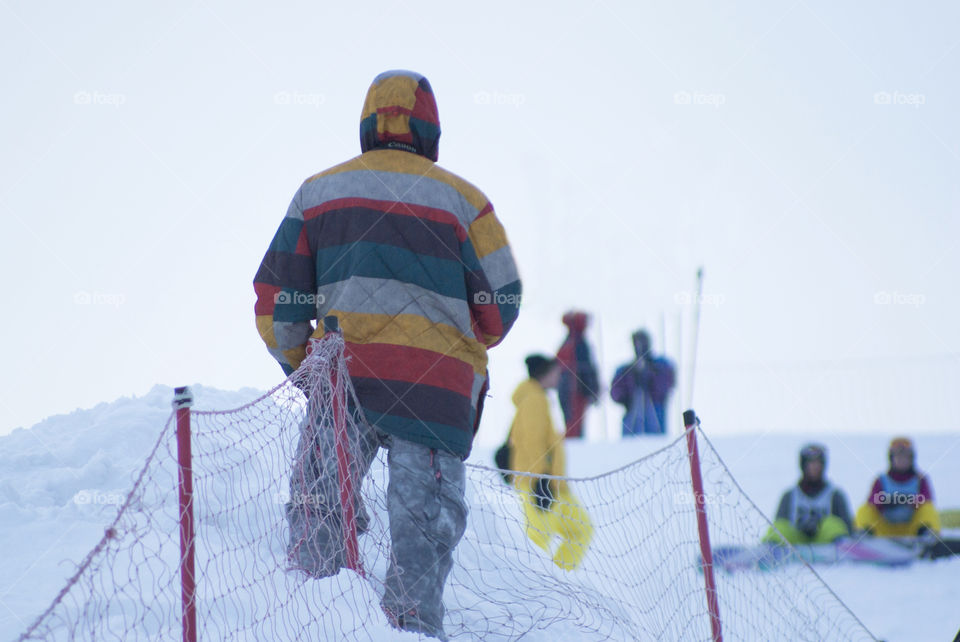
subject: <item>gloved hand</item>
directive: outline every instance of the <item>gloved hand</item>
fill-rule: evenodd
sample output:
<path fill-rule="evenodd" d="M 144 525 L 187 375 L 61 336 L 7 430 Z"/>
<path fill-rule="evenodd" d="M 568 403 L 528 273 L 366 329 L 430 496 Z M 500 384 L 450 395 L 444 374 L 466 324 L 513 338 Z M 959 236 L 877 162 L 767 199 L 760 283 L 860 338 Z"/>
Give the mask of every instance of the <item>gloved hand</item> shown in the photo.
<path fill-rule="evenodd" d="M 798 530 L 808 537 L 814 537 L 819 526 L 820 520 L 815 514 L 808 514 L 799 517 L 795 525 Z"/>
<path fill-rule="evenodd" d="M 552 480 L 541 477 L 535 480 L 532 486 L 532 489 L 537 507 L 545 511 L 549 509 L 554 500 L 555 494 L 552 487 Z"/>
<path fill-rule="evenodd" d="M 296 377 L 291 380 L 292 385 L 299 389 L 309 400 L 310 392 L 309 384 L 306 377 Z"/>

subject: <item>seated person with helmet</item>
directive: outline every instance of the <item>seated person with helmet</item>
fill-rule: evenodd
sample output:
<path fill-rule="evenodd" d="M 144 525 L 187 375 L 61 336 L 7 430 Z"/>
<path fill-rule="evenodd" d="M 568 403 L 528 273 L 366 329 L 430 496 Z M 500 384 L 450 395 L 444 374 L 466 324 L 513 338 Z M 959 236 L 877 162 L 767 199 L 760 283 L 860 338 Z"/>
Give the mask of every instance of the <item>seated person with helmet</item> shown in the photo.
<path fill-rule="evenodd" d="M 877 536 L 899 537 L 922 535 L 927 532 L 940 533 L 940 517 L 933 504 L 932 486 L 927 476 L 915 469 L 915 451 L 912 441 L 904 436 L 892 439 L 888 452 L 889 471 L 878 476 L 874 482 L 866 503 L 858 509 L 855 519 L 856 527 Z"/>
<path fill-rule="evenodd" d="M 802 476 L 797 485 L 786 491 L 779 504 L 774 523 L 762 540 L 768 543 L 781 543 L 785 540 L 792 544 L 829 543 L 852 532 L 849 506 L 845 493 L 825 479 L 826 448 L 818 444 L 809 444 L 800 450 L 800 465 Z"/>

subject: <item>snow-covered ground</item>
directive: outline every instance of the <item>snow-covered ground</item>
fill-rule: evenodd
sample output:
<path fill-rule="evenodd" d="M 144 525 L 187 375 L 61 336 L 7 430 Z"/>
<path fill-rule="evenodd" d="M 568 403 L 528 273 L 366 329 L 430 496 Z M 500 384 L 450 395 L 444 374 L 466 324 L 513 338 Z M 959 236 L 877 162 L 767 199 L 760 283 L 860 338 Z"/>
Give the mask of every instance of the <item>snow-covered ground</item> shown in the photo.
<path fill-rule="evenodd" d="M 14 639 L 46 608 L 80 560 L 100 538 L 169 415 L 172 389 L 159 385 L 144 397 L 123 399 L 55 417 L 0 438 L 0 568 L 0 639 Z M 888 641 L 951 639 L 960 625 L 960 559 L 950 559 L 893 569 L 846 566 L 818 568 L 819 574 L 873 634 Z M 718 437 L 712 442 L 743 490 L 767 515 L 773 511 L 781 492 L 797 479 L 797 448 L 806 441 L 818 440 L 829 447 L 828 475 L 847 492 L 854 507 L 864 500 L 872 477 L 883 468 L 889 435 L 814 435 L 756 434 Z M 930 473 L 939 507 L 960 507 L 960 468 L 954 464 L 960 453 L 960 435 L 916 434 L 920 468 Z M 568 448 L 569 474 L 573 477 L 592 476 L 623 466 L 669 443 L 669 438 L 639 438 L 616 443 L 571 443 Z M 197 409 L 229 409 L 258 397 L 256 390 L 225 392 L 196 386 Z M 469 461 L 486 465 L 491 459 L 490 449 L 476 449 Z M 376 639 L 416 639 L 383 627 Z M 723 422 L 722 418 L 704 417 L 704 431 L 710 436 L 710 421 Z M 731 640 L 739 637 L 734 630 L 726 632 Z"/>
<path fill-rule="evenodd" d="M 960 557 L 929 562 L 919 562 L 905 568 L 889 568 L 843 565 L 816 568 L 818 574 L 875 636 L 888 642 L 952 640 L 960 628 Z M 769 516 L 774 513 L 782 492 L 799 478 L 798 452 L 803 443 L 816 441 L 829 446 L 827 477 L 846 491 L 853 511 L 866 500 L 873 478 L 885 467 L 887 444 L 893 435 L 833 435 L 752 434 L 717 437 L 711 441 L 737 481 L 755 504 Z M 914 440 L 918 453 L 918 467 L 932 477 L 936 505 L 941 508 L 960 508 L 960 434 L 915 434 Z M 592 474 L 621 465 L 665 443 L 664 439 L 647 437 L 618 444 L 572 444 L 569 450 L 570 474 L 576 476 Z M 710 436 L 709 418 L 703 417 L 703 429 Z M 960 531 L 951 531 L 951 536 L 960 536 Z"/>

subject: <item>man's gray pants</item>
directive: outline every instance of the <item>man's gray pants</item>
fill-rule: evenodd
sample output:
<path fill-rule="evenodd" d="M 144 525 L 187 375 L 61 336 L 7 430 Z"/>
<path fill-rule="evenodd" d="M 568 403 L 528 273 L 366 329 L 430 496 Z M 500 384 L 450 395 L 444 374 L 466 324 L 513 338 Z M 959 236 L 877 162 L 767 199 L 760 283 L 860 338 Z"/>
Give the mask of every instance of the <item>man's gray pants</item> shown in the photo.
<path fill-rule="evenodd" d="M 381 446 L 388 449 L 388 473 L 387 506 L 392 548 L 382 605 L 400 627 L 445 639 L 442 623 L 444 615 L 442 599 L 444 585 L 452 566 L 452 552 L 464 533 L 468 513 L 464 498 L 465 470 L 463 462 L 454 455 L 377 431 L 361 419 L 357 423 L 360 427 L 350 444 L 353 461 L 353 481 L 358 534 L 366 530 L 369 519 L 359 499 L 360 484 Z M 306 427 L 302 431 L 291 481 L 291 497 L 286 509 L 291 532 L 288 553 L 295 566 L 316 577 L 335 575 L 345 564 L 345 559 L 334 431 L 323 426 L 314 438 Z"/>

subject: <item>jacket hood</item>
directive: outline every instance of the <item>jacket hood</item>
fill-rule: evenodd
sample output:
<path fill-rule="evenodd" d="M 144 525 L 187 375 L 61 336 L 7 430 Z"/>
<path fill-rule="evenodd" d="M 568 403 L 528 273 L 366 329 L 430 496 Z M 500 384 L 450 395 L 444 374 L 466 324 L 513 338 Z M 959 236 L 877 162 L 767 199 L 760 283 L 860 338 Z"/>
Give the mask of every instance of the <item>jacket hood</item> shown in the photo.
<path fill-rule="evenodd" d="M 361 152 L 377 149 L 399 149 L 421 155 L 435 162 L 438 158 L 438 145 L 440 134 L 439 116 L 431 85 L 425 77 L 415 72 L 403 70 L 393 70 L 382 73 L 375 78 L 367 93 L 362 112 L 360 126 Z"/>
<path fill-rule="evenodd" d="M 545 395 L 546 393 L 542 385 L 534 379 L 527 379 L 517 387 L 512 396 L 512 400 L 515 406 L 519 407 L 527 397 L 534 395 Z"/>
<path fill-rule="evenodd" d="M 588 317 L 585 312 L 577 311 L 571 311 L 564 314 L 562 318 L 563 323 L 572 333 L 581 334 L 585 331 L 588 321 Z"/>

